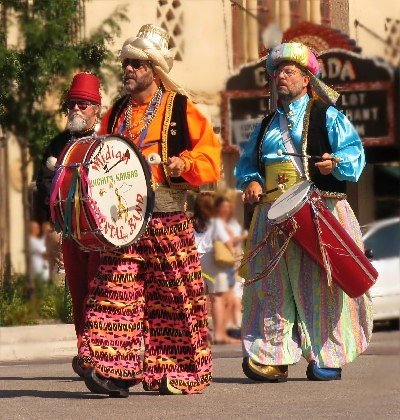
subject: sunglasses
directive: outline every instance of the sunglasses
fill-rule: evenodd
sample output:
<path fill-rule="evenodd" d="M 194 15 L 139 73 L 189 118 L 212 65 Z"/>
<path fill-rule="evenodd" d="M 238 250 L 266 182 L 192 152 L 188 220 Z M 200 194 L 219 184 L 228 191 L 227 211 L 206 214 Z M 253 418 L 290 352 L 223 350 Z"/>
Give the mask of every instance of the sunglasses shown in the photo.
<path fill-rule="evenodd" d="M 75 109 L 75 106 L 78 106 L 79 110 L 84 111 L 82 110 L 86 110 L 88 106 L 91 106 L 95 104 L 86 101 L 72 100 L 70 101 L 68 101 L 67 106 L 68 110 L 72 110 Z"/>
<path fill-rule="evenodd" d="M 127 59 L 129 58 L 122 60 L 122 67 L 125 68 L 129 65 L 130 66 L 134 69 L 136 69 L 136 70 L 146 65 L 149 65 L 149 62 L 143 62 L 142 60 L 136 59 Z"/>

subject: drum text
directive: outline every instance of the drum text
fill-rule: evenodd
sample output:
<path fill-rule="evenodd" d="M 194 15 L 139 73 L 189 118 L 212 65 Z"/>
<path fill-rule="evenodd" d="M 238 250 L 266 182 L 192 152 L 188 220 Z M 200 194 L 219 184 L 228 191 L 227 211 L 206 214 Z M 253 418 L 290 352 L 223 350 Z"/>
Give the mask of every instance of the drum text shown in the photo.
<path fill-rule="evenodd" d="M 115 151 L 113 146 L 107 145 L 102 154 L 98 153 L 95 157 L 90 168 L 97 171 L 105 170 L 107 167 L 107 163 L 112 160 L 115 161 L 124 161 L 126 164 L 129 159 L 129 152 L 124 152 L 121 150 Z"/>
<path fill-rule="evenodd" d="M 136 229 L 137 223 L 143 220 L 144 200 L 143 196 L 142 195 L 138 193 L 136 199 L 136 204 L 134 208 L 132 209 L 131 216 L 128 220 L 128 223 L 131 229 L 129 234 L 133 234 Z"/>
<path fill-rule="evenodd" d="M 109 176 L 100 177 L 95 179 L 91 181 L 93 187 L 94 186 L 102 186 L 107 184 L 110 182 L 114 183 L 114 179 L 112 175 L 107 175 Z"/>

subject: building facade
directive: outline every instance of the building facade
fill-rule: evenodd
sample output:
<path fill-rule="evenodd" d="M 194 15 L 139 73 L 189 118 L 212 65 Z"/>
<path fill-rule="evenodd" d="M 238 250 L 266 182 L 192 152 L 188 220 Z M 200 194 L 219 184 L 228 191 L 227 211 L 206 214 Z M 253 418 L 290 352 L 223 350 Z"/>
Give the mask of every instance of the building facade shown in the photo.
<path fill-rule="evenodd" d="M 121 23 L 121 35 L 114 39 L 111 46 L 116 58 L 124 40 L 135 35 L 144 23 L 155 23 L 165 28 L 171 35 L 171 44 L 176 50 L 176 59 L 171 75 L 184 87 L 189 90 L 193 98 L 212 123 L 216 132 L 222 133 L 221 92 L 226 89 L 227 80 L 238 72 L 241 67 L 256 62 L 265 52 L 265 28 L 273 22 L 284 32 L 306 21 L 327 28 L 336 29 L 356 41 L 362 56 L 379 57 L 394 66 L 400 65 L 400 2 L 396 0 L 381 0 L 378 8 L 374 0 L 129 0 L 95 0 L 87 1 L 81 0 L 79 19 L 71 33 L 71 37 L 84 38 L 93 31 L 118 8 L 124 8 L 129 21 Z M 17 186 L 6 186 L 0 184 L 0 203 L 8 203 L 2 210 L 1 226 L 10 226 L 6 238 L 2 235 L 2 254 L 9 249 L 13 270 L 19 272 L 24 270 L 23 261 L 22 202 Z M 365 171 L 364 180 L 352 193 L 356 209 L 361 215 L 362 224 L 374 219 L 374 208 L 359 205 L 370 191 L 373 180 L 373 166 Z M 12 178 L 18 179 L 18 146 L 10 139 L 0 149 L 3 168 Z M 223 160 L 227 186 L 233 186 L 232 169 L 239 155 L 225 152 Z M 18 30 L 13 23 L 13 17 L 9 16 L 6 36 L 10 45 L 17 45 L 21 42 L 18 36 Z M 118 92 L 118 79 L 107 92 L 103 92 L 103 109 L 107 109 Z M 61 120 L 60 129 L 65 124 Z M 0 17 L 4 14 L 1 8 Z"/>

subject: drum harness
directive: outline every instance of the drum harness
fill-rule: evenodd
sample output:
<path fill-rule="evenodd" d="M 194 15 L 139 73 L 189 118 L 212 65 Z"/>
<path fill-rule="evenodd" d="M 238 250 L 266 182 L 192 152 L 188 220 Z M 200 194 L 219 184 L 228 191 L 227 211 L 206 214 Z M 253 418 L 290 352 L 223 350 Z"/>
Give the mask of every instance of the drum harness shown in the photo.
<path fill-rule="evenodd" d="M 284 254 L 292 238 L 296 232 L 299 226 L 295 219 L 288 215 L 285 227 L 289 232 L 285 232 L 278 224 L 273 224 L 266 236 L 244 257 L 239 268 L 240 269 L 250 262 L 261 250 L 266 245 L 269 240 L 274 241 L 278 234 L 286 234 L 287 236 L 284 242 L 265 269 L 260 273 L 244 283 L 244 286 L 248 286 L 268 276 L 275 268 Z M 296 156 L 296 150 L 292 139 L 290 135 L 287 120 L 284 115 L 280 114 L 279 119 L 280 128 L 283 139 L 284 146 L 292 163 L 302 179 L 306 178 L 303 164 L 300 157 Z M 318 198 L 311 198 L 310 202 L 314 224 L 316 229 L 319 246 L 322 256 L 325 270 L 327 274 L 328 282 L 329 287 L 333 284 L 331 267 L 327 253 L 322 238 L 322 233 L 319 222 L 318 211 L 318 206 L 324 205 L 318 195 Z M 276 188 L 266 191 L 262 196 L 269 194 L 283 188 L 283 185 L 279 185 Z"/>

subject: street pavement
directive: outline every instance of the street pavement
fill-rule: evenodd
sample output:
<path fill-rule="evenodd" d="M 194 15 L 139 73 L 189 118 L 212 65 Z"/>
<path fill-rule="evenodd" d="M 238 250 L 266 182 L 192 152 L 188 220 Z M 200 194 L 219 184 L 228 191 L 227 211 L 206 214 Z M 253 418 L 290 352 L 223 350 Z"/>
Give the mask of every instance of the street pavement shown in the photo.
<path fill-rule="evenodd" d="M 73 374 L 69 360 L 64 358 L 31 362 L 0 362 L 0 420 L 29 419 L 174 419 L 277 419 L 281 418 L 302 419 L 350 418 L 355 419 L 400 419 L 400 331 L 382 331 L 374 334 L 373 341 L 368 351 L 354 362 L 343 369 L 343 380 L 325 383 L 308 381 L 305 376 L 306 362 L 302 361 L 289 369 L 290 380 L 285 383 L 276 384 L 256 383 L 246 378 L 241 371 L 241 351 L 238 345 L 214 346 L 214 381 L 204 394 L 188 396 L 161 396 L 156 393 L 144 392 L 139 385 L 131 389 L 130 397 L 126 399 L 113 399 L 88 392 L 83 382 Z M 47 353 L 43 347 L 43 357 Z"/>

